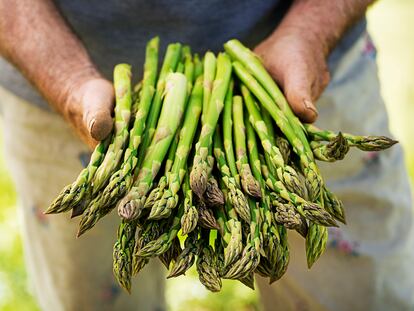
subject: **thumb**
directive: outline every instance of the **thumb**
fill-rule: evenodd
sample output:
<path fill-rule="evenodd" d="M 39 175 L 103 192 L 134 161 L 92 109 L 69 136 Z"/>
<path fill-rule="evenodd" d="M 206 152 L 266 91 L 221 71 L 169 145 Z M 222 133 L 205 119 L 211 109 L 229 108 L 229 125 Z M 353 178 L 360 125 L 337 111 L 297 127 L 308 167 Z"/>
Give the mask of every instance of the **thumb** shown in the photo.
<path fill-rule="evenodd" d="M 283 87 L 285 95 L 293 111 L 303 122 L 310 123 L 314 122 L 318 116 L 318 112 L 316 108 L 312 99 L 312 81 L 304 73 L 307 71 L 299 71 L 295 70 L 295 72 L 290 72 L 285 78 L 283 82 Z"/>
<path fill-rule="evenodd" d="M 112 115 L 114 99 L 114 92 L 112 84 L 108 81 L 103 79 L 96 79 L 86 82 L 84 86 L 82 101 L 83 111 L 83 123 L 93 139 L 100 141 L 106 138 L 111 132 L 113 125 L 113 120 Z"/>

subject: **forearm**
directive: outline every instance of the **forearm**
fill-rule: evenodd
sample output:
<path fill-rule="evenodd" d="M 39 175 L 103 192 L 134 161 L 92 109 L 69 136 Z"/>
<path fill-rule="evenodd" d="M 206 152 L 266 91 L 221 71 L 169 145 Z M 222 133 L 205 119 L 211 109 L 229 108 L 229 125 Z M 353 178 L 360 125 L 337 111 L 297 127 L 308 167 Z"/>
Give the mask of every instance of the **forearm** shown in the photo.
<path fill-rule="evenodd" d="M 349 27 L 350 27 L 364 15 L 368 6 L 375 0 L 337 0 L 333 1 L 325 0 L 295 0 L 287 14 L 273 35 L 277 36 L 279 33 L 300 31 L 310 40 L 316 42 L 321 45 L 325 57 L 329 54 Z"/>
<path fill-rule="evenodd" d="M 51 0 L 0 0 L 0 53 L 17 67 L 26 77 L 59 112 L 65 109 L 65 103 L 71 90 L 76 84 L 88 79 L 100 76 L 93 65 L 85 49 L 77 38 L 65 23 Z"/>

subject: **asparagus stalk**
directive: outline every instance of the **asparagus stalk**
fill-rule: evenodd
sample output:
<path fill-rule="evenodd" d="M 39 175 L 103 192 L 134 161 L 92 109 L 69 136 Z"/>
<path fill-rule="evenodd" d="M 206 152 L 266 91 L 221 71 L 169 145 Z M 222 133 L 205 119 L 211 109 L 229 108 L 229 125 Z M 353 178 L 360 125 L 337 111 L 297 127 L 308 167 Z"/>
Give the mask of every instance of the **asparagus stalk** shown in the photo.
<path fill-rule="evenodd" d="M 242 64 L 236 61 L 237 62 L 233 62 L 233 67 L 235 72 L 240 79 L 257 98 L 259 101 L 272 117 L 280 129 L 289 141 L 297 155 L 299 156 L 302 169 L 306 179 L 308 189 L 310 193 L 312 200 L 316 201 L 320 196 L 320 190 L 324 184 L 318 168 L 313 158 L 313 154 L 305 138 L 305 142 L 296 134 L 298 134 L 292 127 L 287 116 L 281 111 L 270 96 L 247 70 Z"/>
<path fill-rule="evenodd" d="M 183 73 L 184 75 L 184 63 L 181 61 L 179 61 L 176 68 L 175 72 L 179 73 Z"/>
<path fill-rule="evenodd" d="M 217 292 L 221 290 L 222 285 L 220 277 L 218 271 L 216 254 L 215 254 L 213 249 L 208 243 L 208 238 L 207 240 L 207 244 L 205 240 L 203 244 L 202 243 L 200 254 L 196 262 L 196 266 L 199 277 L 200 282 L 209 290 L 213 292 Z"/>
<path fill-rule="evenodd" d="M 224 257 L 222 270 L 225 270 L 236 261 L 238 260 L 241 254 L 243 249 L 242 238 L 242 227 L 241 223 L 238 219 L 237 215 L 234 209 L 229 200 L 226 200 L 225 205 L 225 210 L 228 216 L 220 209 L 217 210 L 217 217 L 220 229 L 221 229 L 223 239 L 225 242 L 224 253 Z M 224 182 L 220 183 L 227 198 L 228 197 L 227 192 L 225 189 Z"/>
<path fill-rule="evenodd" d="M 132 261 L 133 265 L 133 276 L 139 273 L 145 265 L 149 262 L 149 258 L 143 257 L 138 256 L 138 254 L 143 247 L 152 241 L 155 240 L 164 233 L 163 230 L 167 225 L 166 221 L 159 222 L 146 221 L 142 225 L 138 225 L 137 228 L 135 238 L 135 244 Z M 132 221 L 128 223 L 133 223 Z"/>
<path fill-rule="evenodd" d="M 196 256 L 199 252 L 199 244 L 197 240 L 198 234 L 194 233 L 188 235 L 184 243 L 185 247 L 181 253 L 178 257 L 169 274 L 166 278 L 178 277 L 176 276 L 182 275 L 195 263 Z"/>
<path fill-rule="evenodd" d="M 131 290 L 132 263 L 132 253 L 134 249 L 135 241 L 134 237 L 136 228 L 136 223 L 121 222 L 117 234 L 118 238 L 114 246 L 113 255 L 113 271 L 115 276 L 122 288 L 126 289 L 130 294 Z"/>
<path fill-rule="evenodd" d="M 83 170 L 76 181 L 70 186 L 66 186 L 62 192 L 51 206 L 45 213 L 53 213 L 66 211 L 74 207 L 78 206 L 87 193 L 89 197 L 95 194 L 106 182 L 111 173 L 116 169 L 119 164 L 123 151 L 124 146 L 128 138 L 128 127 L 131 114 L 131 105 L 132 101 L 131 92 L 131 69 L 129 65 L 125 64 L 118 64 L 114 70 L 114 84 L 116 100 L 115 111 L 115 129 L 112 138 L 108 138 L 99 144 L 92 155 L 90 163 L 87 168 Z M 80 209 L 83 211 L 84 202 Z M 112 141 L 108 147 L 109 140 Z"/>
<path fill-rule="evenodd" d="M 164 102 L 156 130 L 150 146 L 147 151 L 135 183 L 131 190 L 120 202 L 118 206 L 118 213 L 122 219 L 130 220 L 139 217 L 146 199 L 146 196 L 161 165 L 179 125 L 184 111 L 186 98 L 186 90 L 187 84 L 185 76 L 179 73 L 170 73 L 166 79 L 166 93 Z"/>
<path fill-rule="evenodd" d="M 337 226 L 336 222 L 330 214 L 321 206 L 315 203 L 309 202 L 305 200 L 296 194 L 287 190 L 280 181 L 278 181 L 270 174 L 268 169 L 266 165 L 262 163 L 262 172 L 265 177 L 267 186 L 282 198 L 293 204 L 298 212 L 304 217 L 309 220 L 324 226 Z"/>
<path fill-rule="evenodd" d="M 183 190 L 184 194 L 184 211 L 183 215 L 181 219 L 182 234 L 184 235 L 188 234 L 193 231 L 196 227 L 198 222 L 199 217 L 197 209 L 193 203 L 193 194 L 189 182 L 189 177 L 186 173 L 184 180 Z"/>
<path fill-rule="evenodd" d="M 194 77 L 196 78 L 202 75 L 203 73 L 203 62 L 201 62 L 201 61 L 198 54 L 196 53 L 193 58 L 194 66 Z"/>
<path fill-rule="evenodd" d="M 234 128 L 234 139 L 236 150 L 236 154 L 237 160 L 236 165 L 241 178 L 241 184 L 245 192 L 252 197 L 261 198 L 261 191 L 260 186 L 258 182 L 253 176 L 249 163 L 247 155 L 246 136 L 245 132 L 246 132 L 244 121 L 243 110 L 243 102 L 242 97 L 238 96 L 233 96 L 233 106 Z"/>
<path fill-rule="evenodd" d="M 174 161 L 178 146 L 178 144 L 180 136 L 180 129 L 178 129 L 170 146 L 168 151 L 166 160 L 164 166 L 164 176 L 167 176 L 170 171 L 171 171 Z"/>
<path fill-rule="evenodd" d="M 105 157 L 94 175 L 93 182 L 93 188 L 92 193 L 95 194 L 106 184 L 111 175 L 119 165 L 129 136 L 128 126 L 131 115 L 131 106 L 132 102 L 131 93 L 131 69 L 130 65 L 124 64 L 119 64 L 115 66 L 114 73 L 114 85 L 116 102 L 115 109 L 115 129 L 114 138 L 105 155 Z"/>
<path fill-rule="evenodd" d="M 162 175 L 164 176 L 161 176 L 158 182 L 158 186 L 151 190 L 151 191 L 146 199 L 145 203 L 144 204 L 144 209 L 149 209 L 153 207 L 154 205 L 162 196 L 167 186 L 168 188 L 168 180 L 166 175 Z"/>
<path fill-rule="evenodd" d="M 158 183 L 157 187 L 153 188 L 148 195 L 144 204 L 144 208 L 152 208 L 153 206 L 162 196 L 167 186 L 168 188 L 168 181 L 167 176 L 170 171 L 173 164 L 174 159 L 178 144 L 179 136 L 179 131 L 177 131 L 171 144 L 168 151 L 167 158 L 164 164 L 164 175 L 160 177 Z"/>
<path fill-rule="evenodd" d="M 343 204 L 339 198 L 326 187 L 324 189 L 324 206 L 325 208 L 334 218 L 343 223 L 346 224 L 345 214 Z"/>
<path fill-rule="evenodd" d="M 148 148 L 147 153 L 134 186 L 130 191 L 120 202 L 118 212 L 124 219 L 129 220 L 137 217 L 140 212 L 145 201 L 145 197 L 148 192 L 166 154 L 169 146 L 174 136 L 180 120 L 185 102 L 186 80 L 184 75 L 170 73 L 167 78 L 166 96 L 159 122 L 159 126 L 154 137 L 152 145 Z M 93 227 L 99 219 L 106 215 L 111 209 L 102 209 L 97 205 L 93 205 L 87 209 L 82 218 L 79 227 L 78 236 Z"/>
<path fill-rule="evenodd" d="M 276 199 L 271 202 L 275 209 L 274 216 L 275 221 L 280 224 L 284 225 L 288 229 L 299 230 L 300 232 L 303 231 L 303 227 L 306 226 L 306 221 L 300 213 L 298 212 L 293 204 L 289 202 L 283 202 L 285 203 L 280 202 L 280 199 Z"/>
<path fill-rule="evenodd" d="M 144 133 L 146 119 L 151 106 L 151 102 L 154 94 L 158 63 L 159 38 L 155 37 L 148 42 L 146 49 L 146 60 L 144 66 L 144 75 L 142 83 L 142 88 L 141 99 L 130 134 L 129 144 L 124 155 L 124 160 L 120 169 L 112 175 L 108 185 L 91 203 L 88 209 L 94 210 L 98 209 L 110 211 L 116 205 L 117 201 L 127 193 L 131 187 L 133 182 L 133 174 L 138 162 L 137 156 L 143 133 Z"/>
<path fill-rule="evenodd" d="M 393 139 L 383 136 L 358 136 L 346 133 L 342 133 L 343 137 L 347 140 L 349 147 L 356 147 L 363 151 L 379 151 L 384 150 L 389 148 L 399 142 Z M 337 134 L 331 131 L 326 130 L 322 130 L 311 124 L 304 124 L 307 133 L 311 139 L 316 140 L 321 140 L 330 141 L 334 140 L 337 136 Z"/>
<path fill-rule="evenodd" d="M 87 194 L 91 186 L 91 181 L 97 169 L 102 162 L 105 156 L 105 153 L 112 139 L 112 133 L 107 138 L 98 144 L 95 148 L 91 156 L 90 161 L 87 167 L 83 169 L 77 178 L 74 183 L 66 186 L 60 193 L 45 212 L 45 214 L 51 214 L 64 212 L 78 205 L 83 197 Z"/>
<path fill-rule="evenodd" d="M 339 133 L 336 138 L 332 140 L 326 144 L 322 144 L 319 142 L 311 142 L 310 144 L 315 158 L 322 161 L 330 162 L 334 162 L 338 160 L 343 160 L 345 156 L 349 150 L 349 145 L 347 141 L 341 133 Z"/>
<path fill-rule="evenodd" d="M 145 131 L 143 135 L 141 146 L 138 155 L 138 167 L 141 167 L 142 161 L 144 160 L 147 149 L 152 140 L 157 124 L 157 123 L 162 106 L 163 98 L 165 94 L 167 75 L 171 72 L 175 70 L 179 61 L 181 52 L 181 44 L 177 43 L 169 44 L 166 51 L 163 64 L 159 75 L 154 96 L 148 116 L 145 125 Z"/>
<path fill-rule="evenodd" d="M 219 170 L 221 174 L 221 178 L 227 190 L 227 196 L 226 200 L 229 200 L 229 202 L 235 209 L 240 217 L 247 222 L 250 223 L 250 209 L 246 198 L 243 193 L 239 188 L 234 177 L 232 177 L 229 167 L 226 162 L 225 156 L 223 150 L 223 146 L 219 132 L 220 131 L 216 131 L 214 138 L 214 154 L 217 161 L 217 165 Z"/>
<path fill-rule="evenodd" d="M 287 267 L 288 260 L 286 260 L 286 256 L 288 256 L 287 241 L 284 242 L 285 236 L 281 236 L 279 227 L 274 226 L 273 219 L 269 206 L 270 202 L 269 201 L 270 197 L 266 192 L 265 182 L 261 173 L 261 167 L 257 144 L 256 136 L 252 125 L 245 120 L 248 143 L 250 164 L 251 165 L 253 174 L 259 183 L 263 192 L 261 204 L 264 216 L 262 230 L 264 242 L 264 252 L 270 265 L 273 267 L 270 271 L 269 275 L 271 279 L 277 278 L 281 276 L 280 274 L 286 270 L 278 267 Z"/>
<path fill-rule="evenodd" d="M 198 212 L 198 225 L 203 228 L 208 229 L 219 229 L 219 226 L 214 216 L 213 212 L 202 200 L 198 200 L 196 204 L 196 208 Z"/>
<path fill-rule="evenodd" d="M 203 196 L 203 199 L 207 205 L 214 207 L 223 206 L 225 201 L 224 195 L 218 185 L 218 183 L 215 177 L 211 176 L 208 181 L 206 190 Z"/>
<path fill-rule="evenodd" d="M 328 231 L 326 227 L 310 222 L 309 226 L 308 233 L 306 237 L 306 253 L 308 268 L 312 268 L 311 267 L 321 255 L 325 251 L 328 238 Z"/>
<path fill-rule="evenodd" d="M 291 149 L 289 142 L 284 138 L 278 134 L 277 134 L 275 129 L 274 126 L 272 117 L 270 115 L 267 110 L 264 109 L 260 111 L 264 122 L 265 123 L 268 130 L 269 137 L 271 138 L 271 143 L 276 146 L 279 150 L 283 158 L 284 162 L 284 163 L 288 164 L 290 159 Z"/>
<path fill-rule="evenodd" d="M 285 163 L 289 163 L 289 162 L 291 158 L 291 147 L 288 141 L 284 138 L 280 136 L 276 136 L 275 141 L 275 145 L 279 148 L 280 152 L 281 153 Z"/>
<path fill-rule="evenodd" d="M 288 238 L 286 229 L 282 226 L 278 226 L 280 241 L 280 257 L 278 257 L 277 265 L 275 265 L 273 270 L 272 271 L 272 275 L 270 278 L 270 284 L 280 279 L 285 273 L 287 269 L 289 263 L 290 257 L 290 253 L 288 243 Z"/>
<path fill-rule="evenodd" d="M 250 240 L 244 249 L 242 253 L 241 258 L 230 267 L 222 276 L 223 278 L 230 279 L 238 279 L 247 277 L 251 272 L 255 270 L 260 261 L 261 242 L 262 238 L 260 232 L 259 217 L 259 210 L 256 205 L 256 203 L 249 199 L 251 213 L 250 234 Z"/>
<path fill-rule="evenodd" d="M 203 102 L 202 115 L 202 119 L 207 115 L 210 99 L 213 87 L 213 83 L 215 78 L 216 73 L 217 59 L 214 53 L 207 51 L 204 57 L 203 66 L 204 77 L 203 86 Z M 202 122 L 204 123 L 204 119 Z"/>
<path fill-rule="evenodd" d="M 182 52 L 184 60 L 184 75 L 186 76 L 187 80 L 187 95 L 189 98 L 192 92 L 193 84 L 195 80 L 198 76 L 195 76 L 195 65 L 192 58 L 191 49 L 189 46 L 184 46 Z"/>
<path fill-rule="evenodd" d="M 269 136 L 267 127 L 263 120 L 259 111 L 247 87 L 241 85 L 241 90 L 244 98 L 246 107 L 249 113 L 249 119 L 260 139 L 263 148 L 266 154 L 268 154 L 270 160 L 274 170 L 276 173 L 278 178 L 284 185 L 287 189 L 294 193 L 303 194 L 303 189 L 299 177 L 293 168 L 285 164 L 279 149 L 271 143 L 272 138 Z"/>
<path fill-rule="evenodd" d="M 203 76 L 198 77 L 191 95 L 181 130 L 179 135 L 179 140 L 173 164 L 171 171 L 168 175 L 168 188 L 163 193 L 161 199 L 157 201 L 152 208 L 149 218 L 152 219 L 158 219 L 168 217 L 173 209 L 178 205 L 178 192 L 181 186 L 186 171 L 187 159 L 192 147 L 192 143 L 196 132 L 202 108 L 202 86 Z"/>
<path fill-rule="evenodd" d="M 193 166 L 190 176 L 190 184 L 192 189 L 200 199 L 202 198 L 207 186 L 208 177 L 210 165 L 208 162 L 207 158 L 209 154 L 209 147 L 212 143 L 212 137 L 224 104 L 224 100 L 226 95 L 231 75 L 231 63 L 229 58 L 225 53 L 220 53 L 217 59 L 217 71 L 213 86 L 212 92 L 205 120 L 204 119 L 199 141 L 196 145 L 196 153 L 194 157 Z"/>
<path fill-rule="evenodd" d="M 235 81 L 231 80 L 225 99 L 223 111 L 223 141 L 226 158 L 232 176 L 237 176 L 238 174 L 236 165 L 235 154 L 233 146 L 233 122 L 232 118 L 233 104 L 233 94 L 234 82 Z"/>
<path fill-rule="evenodd" d="M 183 205 L 181 205 L 178 210 L 176 215 L 174 217 L 171 226 L 167 232 L 163 234 L 156 240 L 150 242 L 138 251 L 137 255 L 141 257 L 153 257 L 162 255 L 164 253 L 171 247 L 174 240 L 177 236 L 178 231 L 181 229 L 181 223 L 180 221 L 183 214 Z"/>
<path fill-rule="evenodd" d="M 175 262 L 178 258 L 182 251 L 180 241 L 178 237 L 177 237 L 175 238 L 174 238 L 171 244 L 171 247 L 164 253 L 159 256 L 159 258 L 162 263 L 168 270 L 172 262 Z"/>

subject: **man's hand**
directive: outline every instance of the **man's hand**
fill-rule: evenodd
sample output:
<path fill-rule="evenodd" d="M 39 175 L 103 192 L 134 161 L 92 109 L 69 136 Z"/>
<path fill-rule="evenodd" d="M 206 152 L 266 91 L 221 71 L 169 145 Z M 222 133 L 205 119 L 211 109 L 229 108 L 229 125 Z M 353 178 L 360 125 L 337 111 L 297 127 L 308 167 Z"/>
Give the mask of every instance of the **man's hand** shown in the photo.
<path fill-rule="evenodd" d="M 64 116 L 74 127 L 77 133 L 88 145 L 92 147 L 96 145 L 97 141 L 102 140 L 109 134 L 112 128 L 113 124 L 111 113 L 113 110 L 114 92 L 112 84 L 107 80 L 100 78 L 93 78 L 78 83 L 73 87 L 68 89 L 63 99 L 61 112 Z"/>
<path fill-rule="evenodd" d="M 316 0 L 296 0 L 275 32 L 255 48 L 255 52 L 262 58 L 265 66 L 282 89 L 295 114 L 304 122 L 314 122 L 318 114 L 314 104 L 330 81 L 330 77 L 327 65 L 327 57 L 345 31 L 356 21 L 363 16 L 368 6 L 373 0 L 338 0 L 334 1 Z"/>
<path fill-rule="evenodd" d="M 114 98 L 113 84 L 103 78 L 95 67 L 82 44 L 61 17 L 52 0 L 0 0 L 0 53 L 15 65 L 38 90 L 44 97 L 74 128 L 79 135 L 89 146 L 93 147 L 100 140 L 104 139 L 110 132 L 113 124 L 111 114 Z"/>
<path fill-rule="evenodd" d="M 318 98 L 329 82 L 329 74 L 324 54 L 321 45 L 292 28 L 291 30 L 278 33 L 264 41 L 255 48 L 255 52 L 260 56 L 265 66 L 276 81 L 283 90 L 285 95 L 295 114 L 304 122 L 314 122 L 318 115 L 316 108 L 314 103 Z"/>

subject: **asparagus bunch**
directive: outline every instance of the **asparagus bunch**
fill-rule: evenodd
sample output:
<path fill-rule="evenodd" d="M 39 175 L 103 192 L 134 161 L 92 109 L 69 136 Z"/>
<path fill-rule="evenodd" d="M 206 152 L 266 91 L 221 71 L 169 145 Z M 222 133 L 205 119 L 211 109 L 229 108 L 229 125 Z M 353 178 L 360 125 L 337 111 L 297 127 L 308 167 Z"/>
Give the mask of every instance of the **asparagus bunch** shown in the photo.
<path fill-rule="evenodd" d="M 184 275 L 194 264 L 201 283 L 208 289 L 215 292 L 221 289 L 223 278 L 237 280 L 254 289 L 254 273 L 268 278 L 270 283 L 277 281 L 286 271 L 290 257 L 287 231 L 294 230 L 304 237 L 307 261 L 309 269 L 325 250 L 328 237 L 328 228 L 346 222 L 344 207 L 339 198 L 328 188 L 321 175 L 316 161 L 335 162 L 343 159 L 352 146 L 364 151 L 380 151 L 390 147 L 397 142 L 384 136 L 358 136 L 346 133 L 322 130 L 313 125 L 303 124 L 292 112 L 283 94 L 253 52 L 236 40 L 231 40 L 224 45 L 225 53 L 206 52 L 202 59 L 187 46 L 176 43 L 169 45 L 158 74 L 159 38 L 153 38 L 147 45 L 143 77 L 133 89 L 130 66 L 126 64 L 117 65 L 114 70 L 114 85 L 116 96 L 114 124 L 114 131 L 94 149 L 89 164 L 72 184 L 66 186 L 46 211 L 51 214 L 72 211 L 72 216 L 81 215 L 78 236 L 90 229 L 116 206 L 121 219 L 113 252 L 113 272 L 120 285 L 130 293 L 132 277 L 140 272 L 152 258 L 159 258 L 169 271 L 168 278 Z"/>

